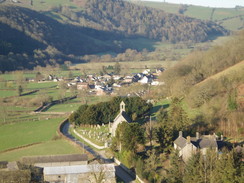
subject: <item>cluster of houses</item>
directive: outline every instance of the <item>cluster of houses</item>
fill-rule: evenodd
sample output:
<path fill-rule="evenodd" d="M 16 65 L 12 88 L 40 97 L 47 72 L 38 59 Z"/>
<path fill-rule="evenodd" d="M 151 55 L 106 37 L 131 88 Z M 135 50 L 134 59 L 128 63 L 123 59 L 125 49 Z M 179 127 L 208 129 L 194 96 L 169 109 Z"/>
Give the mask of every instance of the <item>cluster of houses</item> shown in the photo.
<path fill-rule="evenodd" d="M 67 85 L 69 87 L 76 86 L 77 90 L 89 90 L 89 92 L 98 95 L 102 95 L 111 94 L 114 90 L 115 88 L 119 88 L 124 86 L 125 85 L 130 85 L 134 83 L 147 84 L 155 86 L 160 85 L 164 84 L 163 83 L 158 81 L 158 77 L 164 70 L 165 69 L 161 68 L 153 72 L 149 69 L 144 70 L 142 73 L 135 73 L 130 75 L 122 76 L 123 75 L 107 74 L 98 76 L 92 75 L 94 74 L 88 75 L 84 78 L 79 77 L 79 76 L 74 78 L 73 80 L 68 82 Z M 53 82 L 54 81 L 58 81 L 58 78 L 54 78 Z"/>
<path fill-rule="evenodd" d="M 101 95 L 113 94 L 114 90 L 124 86 L 132 85 L 133 84 L 138 83 L 142 85 L 146 84 L 154 86 L 163 85 L 164 83 L 158 81 L 158 77 L 164 70 L 164 68 L 159 68 L 152 72 L 150 69 L 145 69 L 143 72 L 139 73 L 133 73 L 129 75 L 117 75 L 112 73 L 110 74 L 101 75 L 91 74 L 82 77 L 80 76 L 76 76 L 76 77 L 72 79 L 68 79 L 63 77 L 58 77 L 54 75 L 50 75 L 46 78 L 41 78 L 37 81 L 40 82 L 45 82 L 49 81 L 58 82 L 64 82 L 67 84 L 67 88 L 69 88 L 73 87 L 78 90 L 84 90 L 90 93 L 90 94 Z M 37 80 L 34 79 L 28 79 L 29 82 L 33 82 Z"/>

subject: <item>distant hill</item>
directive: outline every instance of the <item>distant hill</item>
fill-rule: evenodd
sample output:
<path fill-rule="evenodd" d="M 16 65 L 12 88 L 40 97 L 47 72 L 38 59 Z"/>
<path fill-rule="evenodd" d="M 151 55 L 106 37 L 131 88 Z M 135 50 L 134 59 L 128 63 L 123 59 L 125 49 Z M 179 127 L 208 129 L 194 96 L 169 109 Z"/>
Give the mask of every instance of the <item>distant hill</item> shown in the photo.
<path fill-rule="evenodd" d="M 120 0 L 90 0 L 84 1 L 80 0 L 74 1 L 62 0 L 62 5 L 60 0 L 53 0 L 31 1 L 34 3 L 20 0 L 19 3 L 10 3 L 7 1 L 1 4 L 0 9 L 0 28 L 1 32 L 4 36 L 0 43 L 1 49 L 0 54 L 4 63 L 0 70 L 11 69 L 11 65 L 13 65 L 12 69 L 16 69 L 31 68 L 36 65 L 40 65 L 60 63 L 61 64 L 66 60 L 82 62 L 80 55 L 95 54 L 103 52 L 122 52 L 128 48 L 130 48 L 129 44 L 123 43 L 126 39 L 145 38 L 155 40 L 175 43 L 180 42 L 201 42 L 206 41 L 214 37 L 228 34 L 228 31 L 222 27 L 210 21 L 204 21 L 179 15 L 172 14 L 151 8 L 143 7 L 127 2 Z M 16 61 L 16 54 L 27 54 L 29 58 L 25 60 L 26 55 L 23 57 L 22 62 Z M 8 57 L 9 52 L 14 56 L 10 62 Z M 16 63 L 10 64 L 7 68 L 6 63 Z"/>
<path fill-rule="evenodd" d="M 244 28 L 244 7 L 240 7 L 238 6 L 234 8 L 215 8 L 198 6 L 190 5 L 175 4 L 160 2 L 139 1 L 132 1 L 136 4 L 162 10 L 169 13 L 179 14 L 203 20 L 211 20 L 227 29 L 235 31 L 240 30 Z"/>

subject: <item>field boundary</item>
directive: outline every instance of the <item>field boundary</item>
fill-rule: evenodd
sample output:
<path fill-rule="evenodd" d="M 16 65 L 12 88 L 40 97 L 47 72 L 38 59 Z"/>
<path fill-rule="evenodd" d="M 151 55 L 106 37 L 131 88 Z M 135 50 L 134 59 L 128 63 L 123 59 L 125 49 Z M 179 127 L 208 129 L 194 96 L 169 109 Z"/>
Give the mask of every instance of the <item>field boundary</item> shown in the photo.
<path fill-rule="evenodd" d="M 22 149 L 22 148 L 26 148 L 32 146 L 44 143 L 42 142 L 35 142 L 37 143 L 33 143 L 25 145 L 12 148 L 1 151 L 0 150 L 0 154 L 12 151 Z"/>

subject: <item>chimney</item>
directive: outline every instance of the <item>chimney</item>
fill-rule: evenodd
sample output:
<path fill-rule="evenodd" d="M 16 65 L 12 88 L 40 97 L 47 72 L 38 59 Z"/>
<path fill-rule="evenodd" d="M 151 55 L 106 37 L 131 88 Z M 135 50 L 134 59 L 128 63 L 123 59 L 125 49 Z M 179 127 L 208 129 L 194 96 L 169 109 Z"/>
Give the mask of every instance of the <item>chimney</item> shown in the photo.
<path fill-rule="evenodd" d="M 196 132 L 196 138 L 197 140 L 201 138 L 200 137 L 199 132 Z"/>
<path fill-rule="evenodd" d="M 187 143 L 191 143 L 191 137 L 189 136 L 187 136 Z"/>
<path fill-rule="evenodd" d="M 179 137 L 182 137 L 182 131 L 179 131 Z"/>

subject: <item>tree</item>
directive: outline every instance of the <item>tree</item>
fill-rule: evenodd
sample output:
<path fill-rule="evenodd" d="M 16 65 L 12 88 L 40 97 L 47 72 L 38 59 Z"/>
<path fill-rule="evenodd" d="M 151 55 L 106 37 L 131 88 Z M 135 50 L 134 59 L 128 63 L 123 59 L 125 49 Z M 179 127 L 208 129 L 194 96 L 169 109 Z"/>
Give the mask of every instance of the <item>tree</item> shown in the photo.
<path fill-rule="evenodd" d="M 114 65 L 114 73 L 116 74 L 120 74 L 121 70 L 121 64 L 120 66 L 119 62 L 115 62 L 117 63 Z"/>
<path fill-rule="evenodd" d="M 21 96 L 21 95 L 23 91 L 23 89 L 21 85 L 18 85 L 17 90 L 19 96 Z"/>
<path fill-rule="evenodd" d="M 184 169 L 182 161 L 179 159 L 178 155 L 178 151 L 174 151 L 171 153 L 170 162 L 170 168 L 167 175 L 167 182 L 174 183 L 182 183 L 183 181 L 183 167 Z"/>
<path fill-rule="evenodd" d="M 180 99 L 176 98 L 175 97 L 172 101 L 171 105 L 169 109 L 169 115 L 168 113 L 169 118 L 169 122 L 173 129 L 174 133 L 177 133 L 175 132 L 186 130 L 188 126 L 190 123 L 190 121 L 188 117 L 186 112 L 184 110 L 181 105 L 181 103 Z"/>
<path fill-rule="evenodd" d="M 43 76 L 40 72 L 37 72 L 35 78 L 36 83 L 37 82 L 42 80 Z"/>
<path fill-rule="evenodd" d="M 156 150 L 154 149 L 150 150 L 147 153 L 148 158 L 145 161 L 145 171 L 148 172 L 149 176 L 150 182 L 157 182 L 159 177 L 157 170 L 157 169 L 161 162 L 160 163 L 160 159 L 159 157 L 156 153 Z"/>
<path fill-rule="evenodd" d="M 200 159 L 200 153 L 196 153 L 198 154 L 192 155 L 192 156 L 186 163 L 185 169 L 184 170 L 184 174 L 183 181 L 186 182 L 203 182 L 203 179 L 201 175 L 201 171 L 199 163 Z"/>
<path fill-rule="evenodd" d="M 216 162 L 214 172 L 213 170 L 214 175 L 213 178 L 214 182 L 219 183 L 234 183 L 238 182 L 237 178 L 236 169 L 234 166 L 234 152 L 232 151 L 230 152 L 226 152 L 220 155 Z"/>
<path fill-rule="evenodd" d="M 121 146 L 120 151 L 121 149 L 124 150 L 131 151 L 134 153 L 136 153 L 138 144 L 142 144 L 143 145 L 145 141 L 144 135 L 144 131 L 140 126 L 138 123 L 128 123 L 124 122 L 120 124 L 119 124 L 117 129 L 115 138 L 116 138 L 120 146 L 121 143 Z"/>

